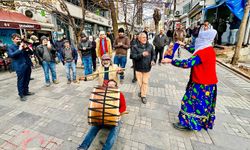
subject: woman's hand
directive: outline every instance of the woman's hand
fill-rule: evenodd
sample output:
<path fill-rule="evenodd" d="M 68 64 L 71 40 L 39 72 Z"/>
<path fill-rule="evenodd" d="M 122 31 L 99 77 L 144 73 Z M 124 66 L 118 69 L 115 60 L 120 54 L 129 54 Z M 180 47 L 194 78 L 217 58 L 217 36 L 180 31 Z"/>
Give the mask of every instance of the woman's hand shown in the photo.
<path fill-rule="evenodd" d="M 185 43 L 181 41 L 178 41 L 176 42 L 182 46 L 183 46 L 187 45 Z"/>
<path fill-rule="evenodd" d="M 172 62 L 172 59 L 166 58 L 161 61 L 163 64 L 170 63 Z"/>

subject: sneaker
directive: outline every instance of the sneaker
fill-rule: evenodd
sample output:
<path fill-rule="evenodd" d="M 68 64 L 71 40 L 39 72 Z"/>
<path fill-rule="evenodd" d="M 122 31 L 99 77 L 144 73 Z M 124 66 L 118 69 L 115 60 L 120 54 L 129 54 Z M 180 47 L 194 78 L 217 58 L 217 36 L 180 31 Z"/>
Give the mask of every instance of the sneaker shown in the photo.
<path fill-rule="evenodd" d="M 58 80 L 54 80 L 53 83 L 55 84 L 59 84 L 59 81 Z"/>
<path fill-rule="evenodd" d="M 141 100 L 144 105 L 145 103 L 146 105 L 147 101 L 146 97 L 141 97 Z"/>
<path fill-rule="evenodd" d="M 73 83 L 77 83 L 77 80 L 73 80 Z"/>
<path fill-rule="evenodd" d="M 52 84 L 49 83 L 44 84 L 47 86 L 45 87 L 48 87 Z"/>
<path fill-rule="evenodd" d="M 26 101 L 28 99 L 24 96 L 20 96 L 20 101 Z"/>
<path fill-rule="evenodd" d="M 71 80 L 69 80 L 68 79 L 67 84 L 70 84 L 71 82 Z"/>
<path fill-rule="evenodd" d="M 133 83 L 137 82 L 137 79 L 133 79 L 132 82 Z"/>
<path fill-rule="evenodd" d="M 182 131 L 192 131 L 192 130 L 184 126 L 183 126 L 178 122 L 179 123 L 174 123 L 172 124 L 175 129 Z"/>
<path fill-rule="evenodd" d="M 25 94 L 24 95 L 24 96 L 28 96 L 35 95 L 35 93 L 33 92 L 29 92 Z"/>

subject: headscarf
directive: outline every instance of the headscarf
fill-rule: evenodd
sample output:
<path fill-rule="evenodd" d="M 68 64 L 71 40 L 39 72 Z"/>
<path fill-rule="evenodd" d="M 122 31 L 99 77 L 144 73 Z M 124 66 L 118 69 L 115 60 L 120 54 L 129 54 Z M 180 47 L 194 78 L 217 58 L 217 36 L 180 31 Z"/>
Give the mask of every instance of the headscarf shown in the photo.
<path fill-rule="evenodd" d="M 212 46 L 215 38 L 217 34 L 217 31 L 213 29 L 213 28 L 210 24 L 209 27 L 207 30 L 204 30 L 204 26 L 203 28 L 202 26 L 199 32 L 199 34 L 195 41 L 195 50 L 194 54 L 198 51 L 208 47 Z"/>

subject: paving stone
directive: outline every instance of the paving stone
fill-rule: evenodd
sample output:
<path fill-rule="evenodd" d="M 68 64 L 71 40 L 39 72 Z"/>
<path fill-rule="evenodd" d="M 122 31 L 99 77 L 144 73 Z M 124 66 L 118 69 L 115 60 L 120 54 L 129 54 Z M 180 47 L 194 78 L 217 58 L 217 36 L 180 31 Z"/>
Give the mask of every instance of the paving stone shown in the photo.
<path fill-rule="evenodd" d="M 60 139 L 62 139 L 67 140 L 68 138 L 72 133 L 75 129 L 72 125 L 53 120 L 53 121 L 50 122 L 47 126 L 43 127 L 40 128 L 39 131 L 46 134 L 55 136 L 56 137 Z"/>
<path fill-rule="evenodd" d="M 21 113 L 17 115 L 9 121 L 11 121 L 11 123 L 20 125 L 25 127 L 29 127 L 30 126 L 40 119 L 41 117 L 39 116 L 24 112 L 21 112 Z"/>

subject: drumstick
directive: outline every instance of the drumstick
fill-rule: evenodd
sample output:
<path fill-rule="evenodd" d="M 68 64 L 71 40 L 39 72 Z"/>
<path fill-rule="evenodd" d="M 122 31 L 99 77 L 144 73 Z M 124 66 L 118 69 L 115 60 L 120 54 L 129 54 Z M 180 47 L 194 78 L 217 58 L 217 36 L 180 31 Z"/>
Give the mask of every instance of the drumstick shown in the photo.
<path fill-rule="evenodd" d="M 113 70 L 109 71 L 105 71 L 97 73 L 95 73 L 85 76 L 86 77 L 92 76 L 100 74 L 103 74 L 109 72 L 116 72 L 118 70 Z M 121 70 L 125 70 L 125 68 L 121 68 Z"/>

